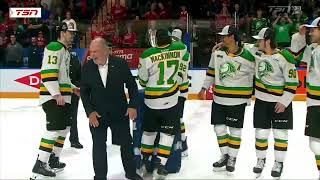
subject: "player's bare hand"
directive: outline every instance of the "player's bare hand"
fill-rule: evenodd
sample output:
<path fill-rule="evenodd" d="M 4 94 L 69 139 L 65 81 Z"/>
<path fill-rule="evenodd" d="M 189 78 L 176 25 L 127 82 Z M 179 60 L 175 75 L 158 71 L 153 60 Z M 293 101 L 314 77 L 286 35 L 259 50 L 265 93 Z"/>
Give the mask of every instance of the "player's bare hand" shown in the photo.
<path fill-rule="evenodd" d="M 63 96 L 61 95 L 55 95 L 54 98 L 56 101 L 58 106 L 64 106 L 65 104 L 65 100 Z"/>
<path fill-rule="evenodd" d="M 91 113 L 90 112 L 89 118 L 89 122 L 90 126 L 97 127 L 99 126 L 98 118 L 102 117 L 95 111 Z"/>
<path fill-rule="evenodd" d="M 79 98 L 80 94 L 80 88 L 76 87 L 78 88 L 73 88 L 73 93 L 76 94 Z"/>
<path fill-rule="evenodd" d="M 126 116 L 129 116 L 129 119 L 134 121 L 135 119 L 136 121 L 137 115 L 137 110 L 134 108 L 128 108 L 126 114 Z"/>
<path fill-rule="evenodd" d="M 278 102 L 275 107 L 275 112 L 277 113 L 281 113 L 285 111 L 286 107 L 286 106 L 279 102 Z"/>
<path fill-rule="evenodd" d="M 212 48 L 212 52 L 216 51 L 217 50 L 218 50 L 224 46 L 223 42 L 221 42 L 217 44 Z"/>
<path fill-rule="evenodd" d="M 205 95 L 206 91 L 203 87 L 200 92 L 198 94 L 198 98 L 201 100 L 205 100 L 206 99 Z"/>
<path fill-rule="evenodd" d="M 300 25 L 299 30 L 300 35 L 306 35 L 307 29 L 305 25 Z"/>

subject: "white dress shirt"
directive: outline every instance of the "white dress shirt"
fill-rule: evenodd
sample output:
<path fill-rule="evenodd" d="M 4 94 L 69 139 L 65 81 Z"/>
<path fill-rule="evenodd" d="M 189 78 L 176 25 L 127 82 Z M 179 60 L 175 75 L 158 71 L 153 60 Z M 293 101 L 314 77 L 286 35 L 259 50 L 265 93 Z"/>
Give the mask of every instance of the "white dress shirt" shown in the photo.
<path fill-rule="evenodd" d="M 106 65 L 98 65 L 98 67 L 101 79 L 103 83 L 104 87 L 106 87 L 107 78 L 108 72 L 108 59 L 105 64 Z"/>

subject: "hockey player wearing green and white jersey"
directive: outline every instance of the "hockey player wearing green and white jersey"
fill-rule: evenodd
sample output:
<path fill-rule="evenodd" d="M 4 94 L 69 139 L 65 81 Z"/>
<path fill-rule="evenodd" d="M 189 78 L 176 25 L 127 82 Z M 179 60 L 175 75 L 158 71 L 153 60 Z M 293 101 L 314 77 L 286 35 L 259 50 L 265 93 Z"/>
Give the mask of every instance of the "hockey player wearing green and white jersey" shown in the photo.
<path fill-rule="evenodd" d="M 32 170 L 33 175 L 30 179 L 35 179 L 40 176 L 55 177 L 57 171 L 61 171 L 67 165 L 59 161 L 60 154 L 62 150 L 66 136 L 69 131 L 71 123 L 71 111 L 70 107 L 71 101 L 71 95 L 73 92 L 79 95 L 79 90 L 71 83 L 69 75 L 70 55 L 67 50 L 66 46 L 72 42 L 73 36 L 73 31 L 77 30 L 70 24 L 66 23 L 62 23 L 57 27 L 58 37 L 58 41 L 49 43 L 45 49 L 42 64 L 41 70 L 40 103 L 46 115 L 46 130 L 41 140 L 37 160 Z"/>
<path fill-rule="evenodd" d="M 140 84 L 145 88 L 145 97 L 144 101 L 146 106 L 145 109 L 141 147 L 141 151 L 143 164 L 141 170 L 142 175 L 144 175 L 151 163 L 152 155 L 157 132 L 160 132 L 160 137 L 157 156 L 162 161 L 156 166 L 157 172 L 155 179 L 163 179 L 168 175 L 168 171 L 165 169 L 165 165 L 170 154 L 174 138 L 174 135 L 180 131 L 180 120 L 178 103 L 179 91 L 179 86 L 184 82 L 187 77 L 188 66 L 189 62 L 189 54 L 184 44 L 180 42 L 172 42 L 171 38 L 166 30 L 160 29 L 156 33 L 156 47 L 148 48 L 141 56 L 139 62 L 138 76 Z"/>
<path fill-rule="evenodd" d="M 272 129 L 274 138 L 275 162 L 271 173 L 272 177 L 279 178 L 281 175 L 288 145 L 288 130 L 293 128 L 293 122 L 292 101 L 295 95 L 296 88 L 299 84 L 298 76 L 295 64 L 295 59 L 286 51 L 279 51 L 276 47 L 274 32 L 269 28 L 263 28 L 258 35 L 252 37 L 257 40 L 258 50 L 254 54 L 256 59 L 255 78 L 255 95 L 256 99 L 254 107 L 254 124 L 256 140 L 255 146 L 256 148 L 257 163 L 253 170 L 259 177 L 262 172 L 266 162 L 266 157 L 268 146 L 268 137 Z"/>
<path fill-rule="evenodd" d="M 315 158 L 317 167 L 319 172 L 319 179 L 320 177 L 320 123 L 319 119 L 320 113 L 320 44 L 320 18 L 319 16 L 310 25 L 305 26 L 311 28 L 310 35 L 312 44 L 306 47 L 304 51 L 302 61 L 307 63 L 306 91 L 307 89 L 307 112 L 305 130 L 305 135 L 309 137 L 309 143 L 311 151 L 315 154 Z M 302 37 L 306 37 L 306 27 L 301 27 L 300 30 L 300 34 Z"/>
<path fill-rule="evenodd" d="M 244 120 L 245 108 L 251 100 L 253 85 L 253 81 L 255 65 L 255 60 L 253 55 L 247 50 L 241 47 L 241 42 L 236 29 L 230 26 L 225 26 L 219 35 L 223 36 L 223 45 L 226 46 L 212 52 L 207 74 L 202 89 L 199 93 L 199 97 L 204 97 L 205 90 L 208 90 L 211 85 L 214 84 L 214 99 L 212 104 L 211 119 L 211 124 L 213 124 L 222 156 L 220 160 L 214 163 L 213 166 L 215 171 L 226 170 L 230 173 L 234 171 L 237 157 L 241 142 L 241 136 Z"/>
<path fill-rule="evenodd" d="M 189 80 L 187 77 L 184 82 L 179 86 L 180 92 L 180 94 L 178 100 L 180 115 L 180 123 L 181 133 L 182 149 L 181 156 L 184 157 L 188 156 L 188 149 L 187 142 L 186 127 L 184 121 L 183 113 L 184 111 L 185 101 L 186 101 L 188 97 Z M 174 41 L 183 42 L 181 41 L 182 37 L 182 31 L 179 29 L 174 29 L 171 34 L 172 40 Z M 190 54 L 189 57 L 190 59 Z"/>

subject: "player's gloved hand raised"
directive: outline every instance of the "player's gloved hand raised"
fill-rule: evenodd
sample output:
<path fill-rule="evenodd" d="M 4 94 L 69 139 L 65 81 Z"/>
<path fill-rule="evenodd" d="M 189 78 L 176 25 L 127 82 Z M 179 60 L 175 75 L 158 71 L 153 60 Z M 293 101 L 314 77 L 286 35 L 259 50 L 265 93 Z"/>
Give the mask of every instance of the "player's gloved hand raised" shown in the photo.
<path fill-rule="evenodd" d="M 56 95 L 52 97 L 56 100 L 58 106 L 64 106 L 65 104 L 65 100 L 63 96 L 59 94 L 60 95 Z"/>
<path fill-rule="evenodd" d="M 98 118 L 102 117 L 98 114 L 99 113 L 95 111 L 91 113 L 90 112 L 89 118 L 89 122 L 90 126 L 97 127 L 99 126 Z"/>

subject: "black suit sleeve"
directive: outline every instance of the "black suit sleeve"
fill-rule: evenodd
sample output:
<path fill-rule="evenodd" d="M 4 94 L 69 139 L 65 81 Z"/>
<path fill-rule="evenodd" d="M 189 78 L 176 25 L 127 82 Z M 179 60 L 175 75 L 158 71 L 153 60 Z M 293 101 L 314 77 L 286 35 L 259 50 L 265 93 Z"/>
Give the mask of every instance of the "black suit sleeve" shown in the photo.
<path fill-rule="evenodd" d="M 125 73 L 124 71 L 124 73 L 126 77 L 126 88 L 128 89 L 129 97 L 129 108 L 138 108 L 139 104 L 138 92 L 138 88 L 135 79 L 132 74 L 128 65 L 125 60 L 122 60 Z"/>
<path fill-rule="evenodd" d="M 89 67 L 88 67 L 90 62 L 86 63 L 88 64 L 85 64 L 82 70 L 82 77 L 80 85 L 80 91 L 81 99 L 83 103 L 84 108 L 88 118 L 93 111 L 95 111 L 91 103 L 91 88 L 89 83 L 90 81 L 90 74 Z"/>

